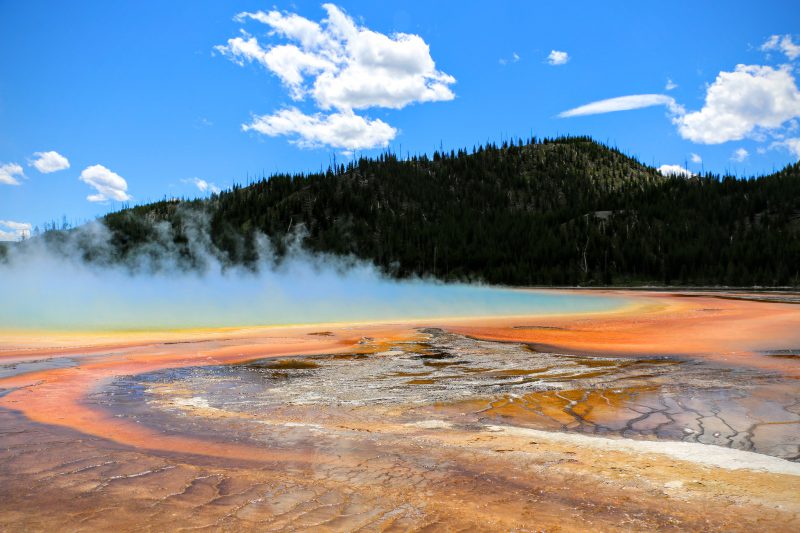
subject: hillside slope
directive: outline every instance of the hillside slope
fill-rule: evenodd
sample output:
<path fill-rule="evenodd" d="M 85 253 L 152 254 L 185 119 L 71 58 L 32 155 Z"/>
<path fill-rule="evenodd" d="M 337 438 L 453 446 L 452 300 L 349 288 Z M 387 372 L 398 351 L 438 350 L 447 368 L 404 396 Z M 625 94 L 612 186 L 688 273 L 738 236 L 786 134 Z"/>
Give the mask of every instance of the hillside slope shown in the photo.
<path fill-rule="evenodd" d="M 163 238 L 166 223 L 173 243 L 192 264 L 188 221 L 201 213 L 214 253 L 233 264 L 252 264 L 257 258 L 255 235 L 267 234 L 279 252 L 285 249 L 285 237 L 302 227 L 304 245 L 314 251 L 353 255 L 372 262 L 395 276 L 432 275 L 442 279 L 467 279 L 515 285 L 657 284 L 798 285 L 800 281 L 800 167 L 796 164 L 772 175 L 749 180 L 724 177 L 668 178 L 618 151 L 581 137 L 507 144 L 401 160 L 388 153 L 374 159 L 364 159 L 321 173 L 302 175 L 275 175 L 245 187 L 236 187 L 206 200 L 157 202 L 108 215 L 103 221 L 112 231 L 115 254 L 123 260 L 157 238 Z"/>

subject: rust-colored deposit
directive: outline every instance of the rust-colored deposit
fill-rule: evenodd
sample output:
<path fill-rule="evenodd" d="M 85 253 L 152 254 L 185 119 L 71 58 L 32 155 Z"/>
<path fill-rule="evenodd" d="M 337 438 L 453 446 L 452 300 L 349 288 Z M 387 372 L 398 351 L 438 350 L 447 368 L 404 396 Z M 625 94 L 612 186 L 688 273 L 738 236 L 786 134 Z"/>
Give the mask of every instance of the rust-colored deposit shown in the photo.
<path fill-rule="evenodd" d="M 636 294 L 637 303 L 625 311 L 584 317 L 556 316 L 523 321 L 518 318 L 490 318 L 463 322 L 449 329 L 484 339 L 530 343 L 544 350 L 553 349 L 571 353 L 626 355 L 682 355 L 699 357 L 731 363 L 779 370 L 800 377 L 800 367 L 788 358 L 766 358 L 752 357 L 753 352 L 777 352 L 782 349 L 800 349 L 799 304 L 794 298 L 787 304 L 776 298 L 724 293 L 644 293 Z M 603 291 L 608 294 L 624 294 L 624 291 Z"/>
<path fill-rule="evenodd" d="M 719 293 L 610 293 L 632 299 L 621 311 L 598 314 L 420 321 L 386 324 L 347 324 L 170 332 L 87 333 L 9 332 L 0 334 L 0 530 L 115 530 L 156 529 L 375 531 L 442 530 L 544 530 L 557 531 L 672 529 L 798 531 L 800 524 L 800 308 L 790 296 Z"/>

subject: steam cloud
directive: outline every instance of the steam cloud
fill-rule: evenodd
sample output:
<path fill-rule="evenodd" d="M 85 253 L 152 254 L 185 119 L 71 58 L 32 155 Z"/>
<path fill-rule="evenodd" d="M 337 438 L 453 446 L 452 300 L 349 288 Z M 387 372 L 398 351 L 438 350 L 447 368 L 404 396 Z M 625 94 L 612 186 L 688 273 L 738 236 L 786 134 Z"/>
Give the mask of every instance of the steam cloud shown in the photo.
<path fill-rule="evenodd" d="M 116 260 L 112 232 L 98 221 L 48 239 L 48 235 L 12 245 L 0 262 L 0 329 L 95 330 L 118 329 L 164 329 L 387 320 L 462 316 L 511 315 L 603 310 L 621 304 L 618 300 L 589 296 L 570 296 L 530 291 L 521 291 L 466 284 L 445 284 L 430 280 L 392 280 L 368 263 L 353 258 L 309 253 L 301 245 L 302 235 L 295 234 L 288 244 L 288 251 L 279 257 L 266 237 L 257 238 L 257 268 L 230 265 L 211 244 L 205 218 L 192 213 L 184 230 L 188 242 L 177 246 L 169 223 L 152 223 L 157 238 L 136 248 L 122 264 Z"/>

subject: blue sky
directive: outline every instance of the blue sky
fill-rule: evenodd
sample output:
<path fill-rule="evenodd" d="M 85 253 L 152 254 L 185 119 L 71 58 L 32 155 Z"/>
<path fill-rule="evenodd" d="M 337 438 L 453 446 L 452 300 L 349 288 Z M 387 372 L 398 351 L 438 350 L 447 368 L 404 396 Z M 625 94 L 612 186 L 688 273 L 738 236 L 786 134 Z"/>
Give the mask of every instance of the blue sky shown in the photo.
<path fill-rule="evenodd" d="M 589 135 L 618 147 L 648 163 L 747 175 L 772 171 L 800 158 L 800 98 L 795 81 L 800 70 L 800 6 L 795 2 L 621 2 L 615 3 L 573 2 L 566 6 L 541 2 L 342 2 L 326 9 L 318 2 L 291 3 L 186 1 L 156 2 L 29 2 L 0 0 L 0 238 L 13 238 L 26 228 L 52 220 L 84 221 L 119 207 L 124 197 L 132 204 L 176 196 L 195 197 L 274 171 L 310 171 L 327 165 L 334 153 L 340 162 L 353 152 L 372 156 L 385 144 L 397 151 L 416 153 L 462 147 L 519 136 Z M 629 99 L 580 106 L 621 96 Z M 607 113 L 619 107 L 637 108 Z"/>

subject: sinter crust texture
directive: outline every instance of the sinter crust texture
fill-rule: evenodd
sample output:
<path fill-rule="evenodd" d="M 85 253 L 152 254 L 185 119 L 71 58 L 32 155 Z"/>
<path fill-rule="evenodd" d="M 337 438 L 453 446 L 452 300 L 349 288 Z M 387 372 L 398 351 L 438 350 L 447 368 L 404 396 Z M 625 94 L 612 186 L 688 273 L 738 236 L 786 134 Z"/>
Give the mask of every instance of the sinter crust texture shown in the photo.
<path fill-rule="evenodd" d="M 351 324 L 127 334 L 2 333 L 0 344 L 0 530 L 102 529 L 355 530 L 621 530 L 670 529 L 791 531 L 800 528 L 799 393 L 800 306 L 780 301 L 755 301 L 750 294 L 623 294 L 636 302 L 622 311 L 581 316 L 515 317 L 388 324 Z"/>

